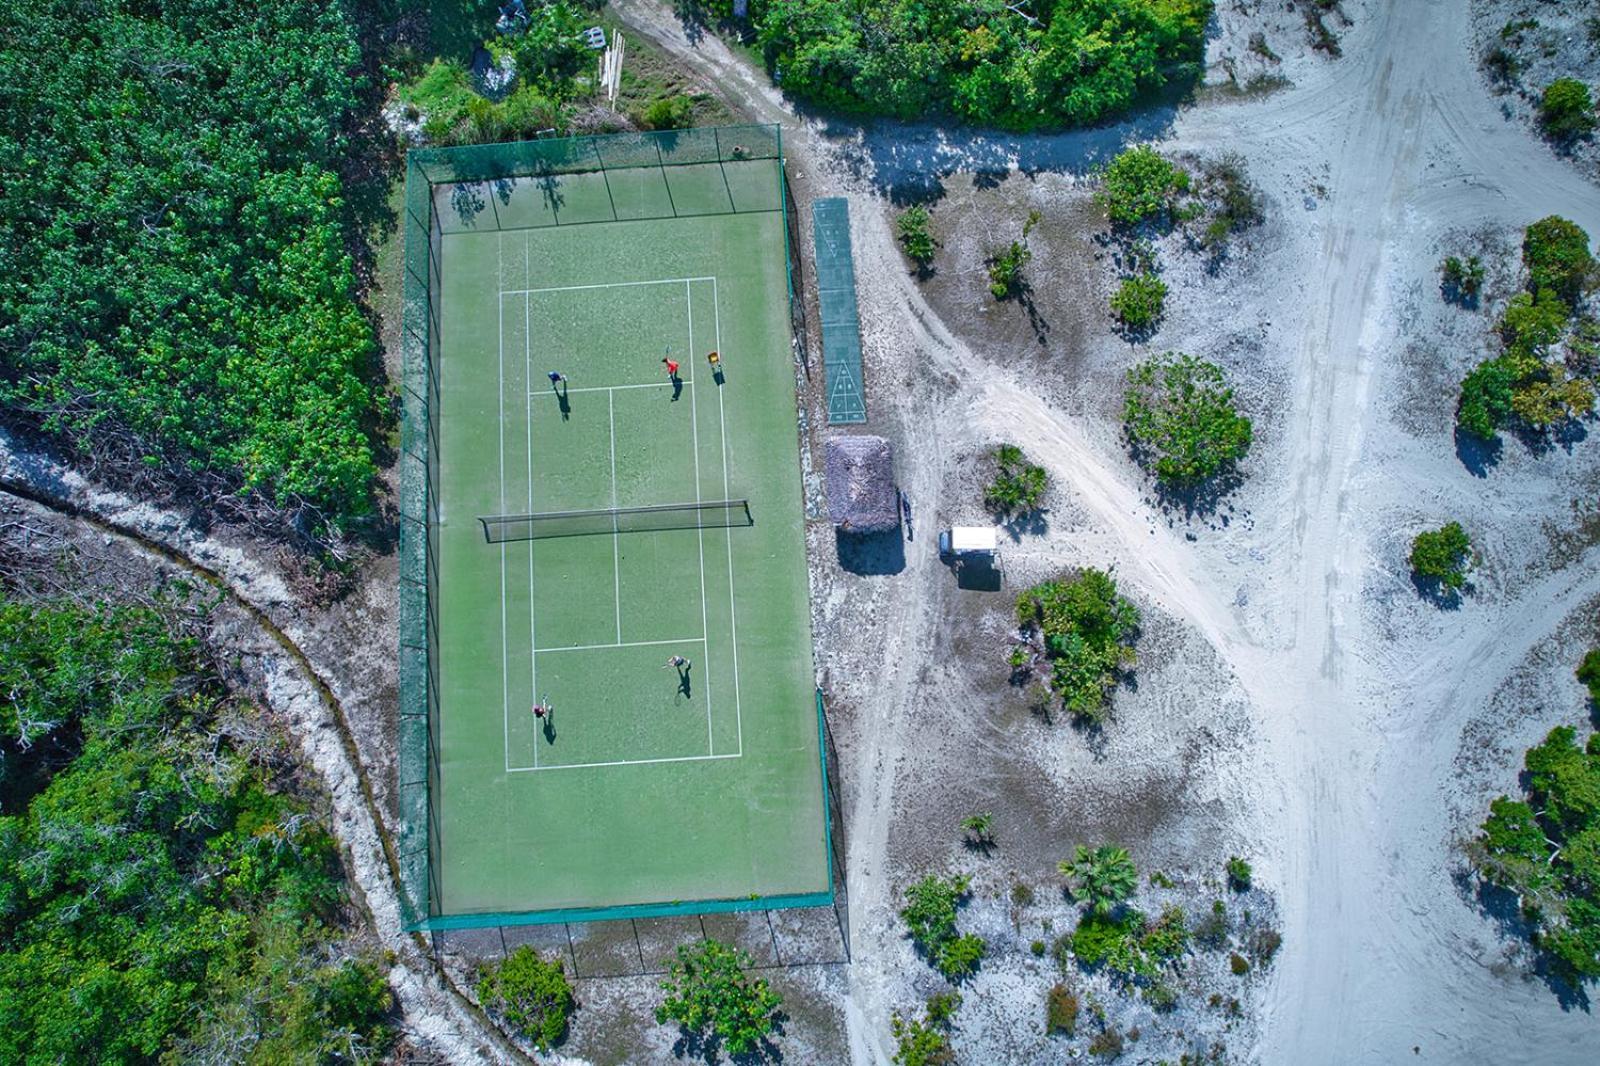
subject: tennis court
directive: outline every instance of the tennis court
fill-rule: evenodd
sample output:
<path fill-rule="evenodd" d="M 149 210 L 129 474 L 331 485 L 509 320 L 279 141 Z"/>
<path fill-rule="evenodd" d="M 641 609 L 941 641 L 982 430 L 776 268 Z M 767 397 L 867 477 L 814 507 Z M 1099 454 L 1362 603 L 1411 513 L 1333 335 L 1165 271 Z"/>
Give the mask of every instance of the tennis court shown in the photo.
<path fill-rule="evenodd" d="M 437 296 L 434 511 L 429 531 L 437 712 L 431 725 L 429 925 L 621 916 L 723 907 L 829 902 L 831 886 L 810 635 L 779 158 L 747 159 L 741 147 L 719 162 L 513 177 L 432 186 Z"/>

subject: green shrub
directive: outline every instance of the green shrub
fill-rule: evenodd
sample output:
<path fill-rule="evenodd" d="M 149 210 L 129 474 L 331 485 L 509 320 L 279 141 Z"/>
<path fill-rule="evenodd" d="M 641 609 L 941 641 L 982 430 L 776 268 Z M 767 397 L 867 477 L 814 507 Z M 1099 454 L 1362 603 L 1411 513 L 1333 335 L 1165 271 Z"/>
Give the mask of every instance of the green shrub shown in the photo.
<path fill-rule="evenodd" d="M 774 1029 L 781 998 L 763 978 L 752 978 L 744 972 L 753 962 L 746 953 L 710 938 L 693 947 L 680 945 L 667 977 L 660 984 L 667 997 L 654 1013 L 658 1024 L 673 1022 L 704 1039 L 719 1041 L 732 1057 L 755 1051 Z"/>
<path fill-rule="evenodd" d="M 1018 621 L 1023 630 L 1039 634 L 1051 667 L 1050 687 L 1074 716 L 1093 722 L 1102 722 L 1108 713 L 1109 696 L 1122 672 L 1137 661 L 1133 644 L 1139 623 L 1138 609 L 1118 592 L 1114 580 L 1103 571 L 1087 569 L 1070 576 L 1039 584 L 1021 594 L 1018 600 Z"/>
<path fill-rule="evenodd" d="M 1245 891 L 1251 887 L 1252 876 L 1253 872 L 1250 863 L 1238 856 L 1231 856 L 1227 861 L 1225 869 L 1229 885 L 1236 891 Z"/>
<path fill-rule="evenodd" d="M 1600 703 L 1600 648 L 1593 648 L 1586 652 L 1576 671 L 1576 677 L 1586 687 L 1590 700 Z"/>
<path fill-rule="evenodd" d="M 1498 430 L 1511 420 L 1516 373 L 1512 363 L 1502 356 L 1479 363 L 1463 380 L 1458 404 L 1456 420 L 1461 429 L 1486 440 L 1496 437 Z"/>
<path fill-rule="evenodd" d="M 1186 171 L 1165 159 L 1151 147 L 1139 146 L 1122 151 L 1105 169 L 1102 188 L 1097 199 L 1114 225 L 1131 226 L 1166 215 L 1171 211 L 1178 196 L 1190 188 L 1191 179 Z"/>
<path fill-rule="evenodd" d="M 1590 251 L 1590 241 L 1588 233 L 1573 222 L 1558 216 L 1549 216 L 1526 227 L 1521 256 L 1529 273 L 1529 289 L 1536 294 L 1551 291 L 1570 308 L 1576 306 L 1585 288 L 1594 277 L 1596 266 Z"/>
<path fill-rule="evenodd" d="M 1048 472 L 1043 468 L 1029 463 L 1021 449 L 1012 444 L 1002 444 L 996 449 L 995 458 L 997 469 L 995 479 L 985 488 L 984 497 L 986 505 L 998 514 L 1007 515 L 1017 512 L 1029 513 L 1038 507 L 1048 486 Z"/>
<path fill-rule="evenodd" d="M 1167 287 L 1154 273 L 1145 273 L 1124 279 L 1119 288 L 1110 298 L 1111 309 L 1126 327 L 1136 330 L 1142 330 L 1151 327 L 1162 317 Z"/>
<path fill-rule="evenodd" d="M 569 1018 L 575 1008 L 573 991 L 559 959 L 545 960 L 531 947 L 523 944 L 501 961 L 480 966 L 476 990 L 479 1000 L 487 1010 L 504 1018 L 511 1027 L 543 1051 L 558 1043 L 566 1032 Z"/>
<path fill-rule="evenodd" d="M 891 1061 L 897 1066 L 952 1066 L 955 1062 L 954 1052 L 947 1035 L 940 1028 L 930 1023 L 916 1020 L 906 1021 L 897 1013 L 892 1016 L 892 1032 L 896 1042 L 896 1051 Z"/>
<path fill-rule="evenodd" d="M 1436 530 L 1424 531 L 1414 538 L 1409 560 L 1413 572 L 1417 577 L 1437 582 L 1448 589 L 1458 590 L 1464 586 L 1466 569 L 1470 556 L 1470 539 L 1459 523 L 1453 521 Z"/>
<path fill-rule="evenodd" d="M 939 946 L 934 959 L 935 968 L 948 980 L 958 982 L 975 973 L 986 950 L 986 941 L 976 934 L 963 934 L 946 940 Z"/>
<path fill-rule="evenodd" d="M 1593 132 L 1596 126 L 1594 107 L 1588 86 L 1582 82 L 1569 77 L 1563 77 L 1549 84 L 1543 92 L 1539 108 L 1539 122 L 1545 133 L 1559 141 L 1569 141 Z"/>
<path fill-rule="evenodd" d="M 1273 928 L 1261 927 L 1254 931 L 1250 940 L 1250 950 L 1256 961 L 1257 967 L 1265 967 L 1273 960 L 1282 943 L 1282 935 Z"/>
<path fill-rule="evenodd" d="M 1024 286 L 1022 271 L 1032 257 L 1032 252 L 1027 242 L 1029 234 L 1040 219 L 1040 213 L 1034 209 L 1029 214 L 1022 231 L 1022 237 L 990 255 L 987 261 L 991 295 L 998 299 L 1005 299 L 1022 291 Z"/>
<path fill-rule="evenodd" d="M 906 254 L 921 270 L 925 270 L 931 265 L 935 255 L 936 243 L 931 232 L 931 214 L 925 206 L 918 204 L 908 208 L 900 214 L 896 222 L 897 235 Z"/>
<path fill-rule="evenodd" d="M 945 878 L 930 874 L 907 888 L 906 895 L 907 903 L 900 913 L 915 944 L 938 970 L 952 981 L 958 981 L 975 971 L 987 946 L 977 935 L 958 935 L 956 928 L 956 912 L 968 893 L 969 879 L 962 875 Z"/>
<path fill-rule="evenodd" d="M 1089 967 L 1106 966 L 1128 974 L 1139 973 L 1149 967 L 1139 950 L 1138 942 L 1144 923 L 1144 917 L 1137 910 L 1129 909 L 1116 916 L 1092 910 L 1081 920 L 1071 936 L 1071 951 L 1080 964 Z"/>
<path fill-rule="evenodd" d="M 1264 216 L 1262 197 L 1248 177 L 1242 155 L 1229 153 L 1202 166 L 1199 192 L 1210 207 L 1211 217 L 1202 234 L 1201 244 L 1209 249 L 1222 245 L 1232 234 L 1260 223 Z"/>
<path fill-rule="evenodd" d="M 1232 468 L 1248 452 L 1252 439 L 1251 421 L 1238 414 L 1220 367 L 1185 354 L 1168 352 L 1161 356 L 1143 361 L 1129 371 L 1124 408 L 1124 430 L 1136 458 L 1152 469 L 1158 481 L 1172 488 L 1193 488 Z"/>
<path fill-rule="evenodd" d="M 642 124 L 647 128 L 653 130 L 672 130 L 688 128 L 693 125 L 694 102 L 691 97 L 679 94 L 663 97 L 648 104 L 641 113 Z"/>
<path fill-rule="evenodd" d="M 1230 953 L 1229 963 L 1231 972 L 1238 977 L 1244 975 L 1250 971 L 1250 965 L 1247 959 L 1237 952 Z"/>
<path fill-rule="evenodd" d="M 1069 1037 L 1074 1036 L 1080 1007 L 1077 995 L 1063 984 L 1057 983 L 1048 991 L 1046 1009 L 1046 1028 L 1047 1034 L 1061 1033 Z"/>
<path fill-rule="evenodd" d="M 931 996 L 926 1003 L 926 1016 L 928 1023 L 939 1027 L 948 1028 L 962 1002 L 962 996 L 957 991 L 949 991 Z"/>
<path fill-rule="evenodd" d="M 1047 945 L 1043 940 L 1035 939 L 1030 944 L 1030 953 L 1036 957 L 1043 957 L 1047 950 Z"/>
<path fill-rule="evenodd" d="M 964 818 L 960 824 L 966 840 L 974 846 L 981 848 L 992 847 L 994 843 L 993 824 L 993 815 L 987 812 L 980 812 Z"/>

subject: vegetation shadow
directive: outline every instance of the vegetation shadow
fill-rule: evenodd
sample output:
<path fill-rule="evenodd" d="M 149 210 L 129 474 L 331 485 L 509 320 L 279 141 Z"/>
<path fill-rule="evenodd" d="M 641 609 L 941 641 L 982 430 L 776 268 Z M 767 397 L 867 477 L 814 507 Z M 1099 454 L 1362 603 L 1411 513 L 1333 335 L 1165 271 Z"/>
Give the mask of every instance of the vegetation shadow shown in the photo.
<path fill-rule="evenodd" d="M 1154 491 L 1155 501 L 1163 512 L 1180 512 L 1185 519 L 1214 516 L 1224 500 L 1243 483 L 1243 476 L 1236 470 L 1229 469 L 1197 484 L 1178 486 L 1164 484 L 1158 480 Z M 1224 514 L 1219 520 L 1226 526 L 1231 519 Z"/>
<path fill-rule="evenodd" d="M 861 576 L 880 576 L 898 574 L 905 569 L 905 549 L 901 527 L 897 524 L 893 529 L 881 533 L 859 534 L 836 530 L 836 545 L 839 562 L 844 570 Z"/>
<path fill-rule="evenodd" d="M 1037 508 L 1032 510 L 1008 515 L 996 514 L 997 523 L 1013 543 L 1019 543 L 1024 535 L 1042 536 L 1048 533 L 1050 526 L 1047 508 Z"/>
<path fill-rule="evenodd" d="M 1463 896 L 1472 900 L 1483 915 L 1493 922 L 1496 932 L 1501 938 L 1513 940 L 1520 946 L 1531 946 L 1534 928 L 1523 915 L 1517 894 L 1508 889 L 1477 878 L 1469 865 L 1462 865 L 1451 876 Z M 1573 983 L 1567 975 L 1559 970 L 1550 956 L 1535 947 L 1531 974 L 1538 978 L 1556 998 L 1563 1011 L 1580 1010 L 1587 1014 L 1591 1012 L 1592 1005 L 1586 989 L 1580 984 Z"/>
<path fill-rule="evenodd" d="M 1474 590 L 1470 582 L 1459 589 L 1452 588 L 1437 578 L 1419 575 L 1414 572 L 1410 576 L 1411 583 L 1419 596 L 1441 610 L 1456 611 L 1463 605 L 1464 597 Z"/>
<path fill-rule="evenodd" d="M 1486 439 L 1457 426 L 1455 430 L 1456 446 L 1456 457 L 1473 477 L 1489 477 L 1489 471 L 1500 465 L 1500 457 L 1505 448 L 1499 437 Z"/>
<path fill-rule="evenodd" d="M 673 1057 L 681 1059 L 698 1059 L 710 1064 L 717 1064 L 725 1060 L 737 1066 L 754 1066 L 758 1064 L 781 1063 L 785 1061 L 781 1050 L 771 1037 L 783 1035 L 787 1015 L 780 1011 L 775 1017 L 772 1034 L 762 1038 L 757 1047 L 737 1055 L 725 1053 L 720 1037 L 713 1034 L 709 1036 L 695 1031 L 680 1027 L 679 1035 L 672 1048 Z"/>

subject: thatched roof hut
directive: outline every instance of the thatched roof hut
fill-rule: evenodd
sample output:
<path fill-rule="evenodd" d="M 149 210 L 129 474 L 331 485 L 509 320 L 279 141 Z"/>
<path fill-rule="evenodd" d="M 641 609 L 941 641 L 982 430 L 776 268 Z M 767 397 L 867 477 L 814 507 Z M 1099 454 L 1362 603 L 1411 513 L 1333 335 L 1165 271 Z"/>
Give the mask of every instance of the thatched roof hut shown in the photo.
<path fill-rule="evenodd" d="M 893 446 L 887 439 L 871 435 L 830 436 L 825 443 L 825 467 L 830 518 L 842 532 L 862 534 L 886 532 L 897 528 L 900 520 L 900 508 L 893 467 Z"/>

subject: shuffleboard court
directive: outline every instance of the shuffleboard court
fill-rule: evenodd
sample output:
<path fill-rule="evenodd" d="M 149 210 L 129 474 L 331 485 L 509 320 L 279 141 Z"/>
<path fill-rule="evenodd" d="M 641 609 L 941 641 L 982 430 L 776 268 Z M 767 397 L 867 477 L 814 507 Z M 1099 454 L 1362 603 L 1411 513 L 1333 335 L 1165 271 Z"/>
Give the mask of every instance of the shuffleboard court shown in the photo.
<path fill-rule="evenodd" d="M 657 912 L 690 904 L 827 902 L 831 887 L 809 624 L 779 159 L 435 187 L 438 298 L 432 548 L 436 553 L 437 714 L 431 789 L 432 918 L 496 921 Z M 577 518 L 487 526 L 480 518 L 576 511 Z M 698 214 L 660 218 L 661 206 Z M 669 380 L 663 357 L 681 365 Z M 665 506 L 672 521 L 650 521 Z"/>

